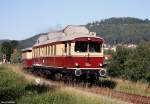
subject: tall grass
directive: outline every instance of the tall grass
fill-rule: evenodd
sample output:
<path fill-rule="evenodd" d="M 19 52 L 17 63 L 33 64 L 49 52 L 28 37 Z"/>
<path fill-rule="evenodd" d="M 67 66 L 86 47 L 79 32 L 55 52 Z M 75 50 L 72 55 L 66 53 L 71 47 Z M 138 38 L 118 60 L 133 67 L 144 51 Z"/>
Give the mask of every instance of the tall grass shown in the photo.
<path fill-rule="evenodd" d="M 24 89 L 28 82 L 23 78 L 24 77 L 10 70 L 7 70 L 5 66 L 0 66 L 0 101 L 6 101 L 15 100 L 20 97 L 20 96 L 24 94 Z"/>
<path fill-rule="evenodd" d="M 117 82 L 117 86 L 116 86 L 115 90 L 122 91 L 130 93 L 137 94 L 145 96 L 150 96 L 150 88 L 148 87 L 148 83 L 137 82 L 133 82 L 125 80 L 117 79 L 112 79 Z"/>
<path fill-rule="evenodd" d="M 99 96 L 99 97 L 94 96 L 88 93 L 86 93 L 80 92 L 75 90 L 62 87 L 60 88 L 54 86 L 52 87 L 44 85 L 36 85 L 31 81 L 27 81 L 23 75 L 24 74 L 16 73 L 18 71 L 13 71 L 15 70 L 13 66 L 5 66 L 7 65 L 1 66 L 0 64 L 0 101 L 14 101 L 18 104 L 114 104 L 118 103 L 118 101 L 108 97 Z"/>
<path fill-rule="evenodd" d="M 70 88 L 66 87 L 68 88 L 57 89 L 56 91 L 43 93 L 39 95 L 25 96 L 18 100 L 18 104 L 28 104 L 26 103 L 31 104 L 123 104 L 126 102 L 116 100 L 116 98 L 114 101 L 114 99 L 107 96 L 103 96 L 95 95 L 91 93 L 85 93 L 79 90 L 73 89 L 74 88 Z"/>
<path fill-rule="evenodd" d="M 150 88 L 147 86 L 149 86 L 148 83 L 138 82 L 133 82 L 126 80 L 118 79 L 112 78 L 114 79 L 106 78 L 104 79 L 100 79 L 99 84 L 99 86 L 110 88 L 114 89 L 115 90 L 129 93 L 141 95 L 146 96 L 150 96 Z"/>

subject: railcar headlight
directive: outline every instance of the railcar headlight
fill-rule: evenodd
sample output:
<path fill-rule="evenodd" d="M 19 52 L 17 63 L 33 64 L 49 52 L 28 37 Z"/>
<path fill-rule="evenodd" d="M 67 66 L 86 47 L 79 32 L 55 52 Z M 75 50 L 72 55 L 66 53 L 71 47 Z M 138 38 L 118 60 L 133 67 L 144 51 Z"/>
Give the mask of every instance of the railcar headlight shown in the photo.
<path fill-rule="evenodd" d="M 77 63 L 75 63 L 76 68 L 78 66 L 80 65 Z"/>
<path fill-rule="evenodd" d="M 101 63 L 98 65 L 101 67 L 104 65 Z"/>

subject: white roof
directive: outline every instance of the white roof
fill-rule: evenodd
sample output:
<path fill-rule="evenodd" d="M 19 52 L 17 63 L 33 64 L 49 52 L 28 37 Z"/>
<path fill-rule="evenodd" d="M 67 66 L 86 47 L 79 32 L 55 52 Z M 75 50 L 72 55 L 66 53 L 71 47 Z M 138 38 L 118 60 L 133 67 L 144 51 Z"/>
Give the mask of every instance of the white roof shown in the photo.
<path fill-rule="evenodd" d="M 83 37 L 93 37 L 103 39 L 101 38 L 96 36 L 96 33 L 92 32 L 89 32 L 89 31 L 86 27 L 82 26 L 67 26 L 63 31 L 53 32 L 47 33 L 49 34 L 44 36 L 46 37 L 41 36 L 43 37 L 38 37 L 40 38 L 36 41 L 38 41 L 34 46 L 42 45 L 58 41 L 65 41 L 72 40 L 76 38 Z"/>
<path fill-rule="evenodd" d="M 29 51 L 27 50 L 32 51 L 32 47 L 27 47 L 29 48 L 22 49 L 22 51 Z"/>
<path fill-rule="evenodd" d="M 89 34 L 89 30 L 84 26 L 68 26 L 64 29 L 64 33 L 67 35 L 73 35 L 80 34 L 84 35 Z"/>

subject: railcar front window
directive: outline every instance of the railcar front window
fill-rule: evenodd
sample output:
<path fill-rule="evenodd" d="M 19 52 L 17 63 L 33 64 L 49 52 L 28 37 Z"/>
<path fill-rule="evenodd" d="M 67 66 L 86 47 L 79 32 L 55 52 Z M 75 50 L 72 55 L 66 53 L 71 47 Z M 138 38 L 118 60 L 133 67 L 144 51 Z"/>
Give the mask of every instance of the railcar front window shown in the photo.
<path fill-rule="evenodd" d="M 75 45 L 75 52 L 101 52 L 101 48 L 102 44 L 97 42 L 76 42 Z"/>
<path fill-rule="evenodd" d="M 75 52 L 87 52 L 87 47 L 88 43 L 86 42 L 76 42 L 75 45 Z"/>
<path fill-rule="evenodd" d="M 89 52 L 100 52 L 101 50 L 101 44 L 97 42 L 89 42 Z"/>

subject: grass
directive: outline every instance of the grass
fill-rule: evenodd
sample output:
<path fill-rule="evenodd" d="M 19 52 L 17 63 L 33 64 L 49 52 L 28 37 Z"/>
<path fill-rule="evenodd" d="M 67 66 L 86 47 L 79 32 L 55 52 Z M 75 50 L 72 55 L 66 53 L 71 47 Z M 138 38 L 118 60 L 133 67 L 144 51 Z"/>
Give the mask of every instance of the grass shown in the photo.
<path fill-rule="evenodd" d="M 18 104 L 28 104 L 26 103 L 33 104 L 123 104 L 124 102 L 116 100 L 113 99 L 108 97 L 109 96 L 101 96 L 94 94 L 86 92 L 80 91 L 82 90 L 77 90 L 73 88 L 69 88 L 68 87 L 60 89 L 59 89 L 55 91 L 51 92 L 47 92 L 39 95 L 25 96 L 21 98 L 23 99 L 19 99 Z"/>
<path fill-rule="evenodd" d="M 70 87 L 65 87 L 67 88 L 63 88 L 62 91 L 64 91 L 74 96 L 75 99 L 76 97 L 76 103 L 74 104 L 80 104 L 81 101 L 81 104 L 124 104 L 125 102 L 115 99 L 114 99 L 109 96 L 105 96 L 101 95 L 88 92 L 80 90 Z"/>
<path fill-rule="evenodd" d="M 134 94 L 137 94 L 145 96 L 150 96 L 150 88 L 148 88 L 148 83 L 136 82 L 127 81 L 127 80 L 113 79 L 113 80 L 117 82 L 117 86 L 116 86 L 115 90 L 122 91 Z"/>
<path fill-rule="evenodd" d="M 126 102 L 122 102 L 119 100 L 114 99 L 109 96 L 105 96 L 94 94 L 76 89 L 71 87 L 62 87 L 60 88 L 56 87 L 51 87 L 44 85 L 37 85 L 33 83 L 33 81 L 26 80 L 24 76 L 20 72 L 16 71 L 22 66 L 10 65 L 0 65 L 0 101 L 14 101 L 18 104 L 122 104 Z M 128 81 L 124 81 L 119 79 L 115 79 L 105 78 L 106 79 L 101 79 L 99 82 L 99 86 L 110 88 L 119 91 L 127 92 L 131 93 L 143 95 L 150 96 L 150 88 L 148 88 L 148 84 L 146 84 L 139 82 L 135 83 Z"/>
<path fill-rule="evenodd" d="M 120 100 L 114 100 L 114 99 L 107 96 L 102 96 L 86 92 L 78 90 L 74 89 L 76 88 L 60 87 L 62 88 L 55 87 L 51 87 L 44 85 L 37 85 L 33 83 L 33 81 L 26 80 L 23 74 L 17 73 L 18 72 L 13 70 L 18 70 L 16 66 L 15 68 L 14 65 L 0 65 L 0 101 L 14 101 L 18 104 L 118 104 L 116 103 L 120 104 Z M 121 103 L 125 103 L 123 102 L 121 102 Z"/>
<path fill-rule="evenodd" d="M 120 79 L 116 79 L 112 78 L 114 79 L 106 78 L 102 79 L 104 78 L 100 79 L 99 84 L 99 85 L 103 87 L 112 88 L 114 90 L 125 92 L 129 93 L 142 95 L 145 96 L 150 96 L 150 88 L 148 88 L 148 83 L 137 82 L 133 82 L 125 80 Z"/>
<path fill-rule="evenodd" d="M 0 66 L 0 101 L 3 101 L 16 100 L 16 98 L 19 98 L 23 93 L 24 95 L 24 89 L 28 82 L 22 77 L 24 76 L 21 76 L 21 75 L 14 72 L 10 70 L 6 70 L 6 67 L 4 66 Z"/>

